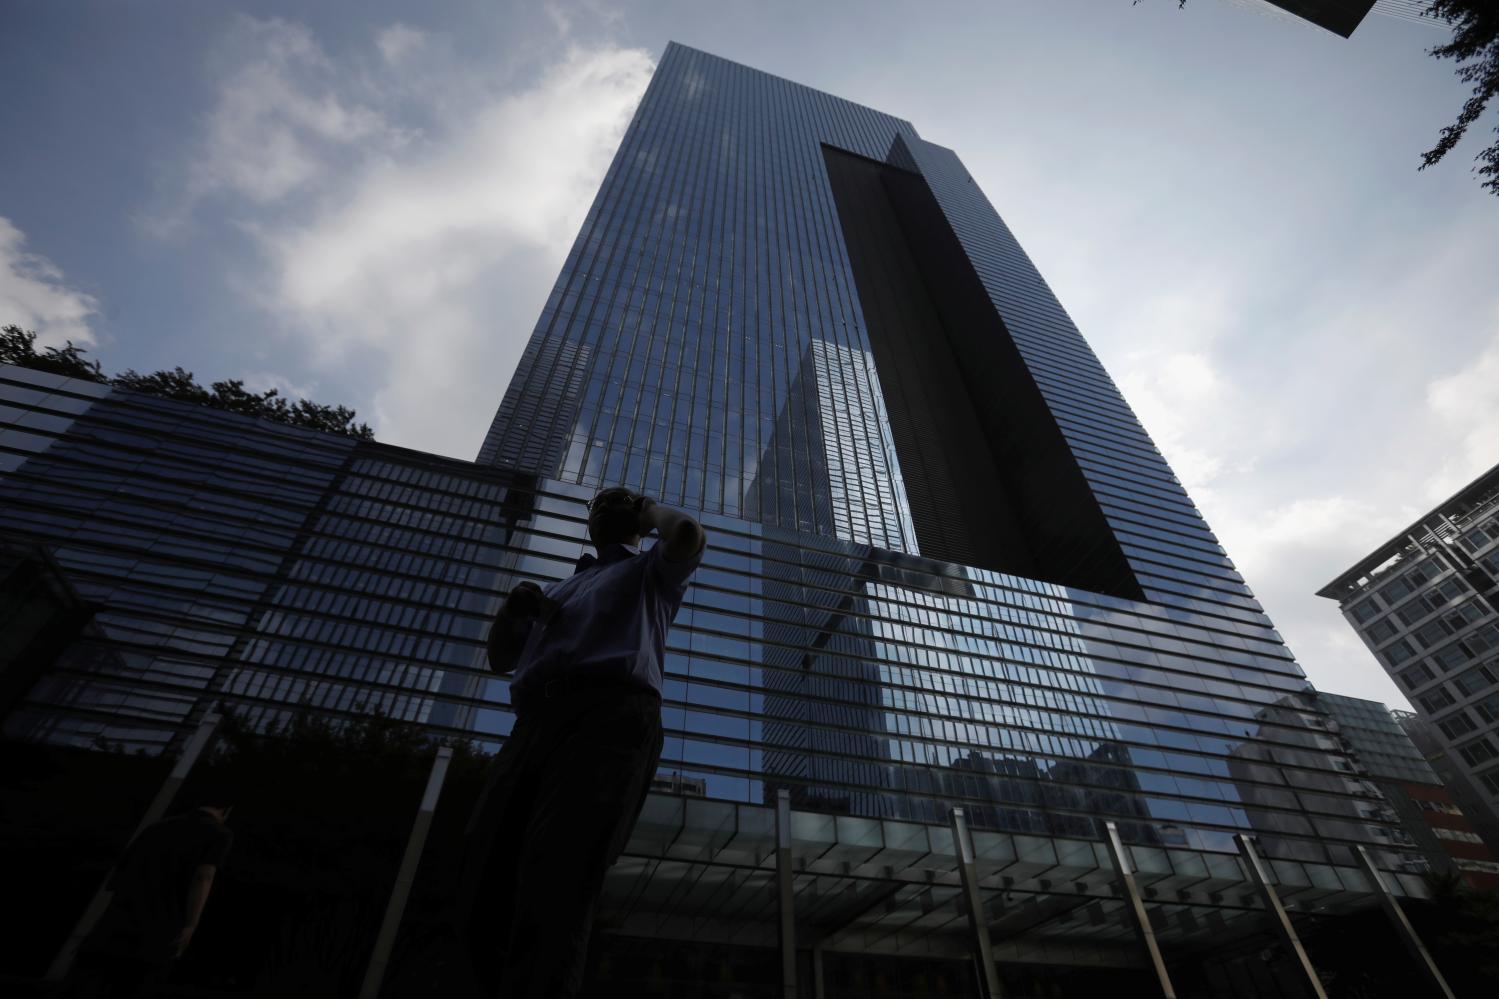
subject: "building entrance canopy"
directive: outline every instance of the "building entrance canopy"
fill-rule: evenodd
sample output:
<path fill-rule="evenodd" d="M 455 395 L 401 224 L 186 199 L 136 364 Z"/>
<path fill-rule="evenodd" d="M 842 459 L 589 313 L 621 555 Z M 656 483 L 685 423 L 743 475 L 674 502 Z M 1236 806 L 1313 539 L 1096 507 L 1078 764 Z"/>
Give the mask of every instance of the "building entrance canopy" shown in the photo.
<path fill-rule="evenodd" d="M 792 810 L 790 816 L 793 909 L 799 943 L 831 951 L 966 960 L 970 951 L 959 866 L 951 827 Z M 775 807 L 652 794 L 623 856 L 609 875 L 599 921 L 625 934 L 775 948 L 779 904 L 776 876 Z M 998 960 L 1138 966 L 1144 961 L 1104 842 L 972 830 L 982 906 Z M 1155 933 L 1167 951 L 1216 947 L 1265 933 L 1267 915 L 1242 857 L 1189 849 L 1125 846 Z M 1375 888 L 1359 868 L 1289 861 L 1265 861 L 1276 891 L 1292 915 L 1332 916 L 1377 905 Z M 1419 876 L 1386 874 L 1391 891 L 1410 898 L 1430 895 Z"/>

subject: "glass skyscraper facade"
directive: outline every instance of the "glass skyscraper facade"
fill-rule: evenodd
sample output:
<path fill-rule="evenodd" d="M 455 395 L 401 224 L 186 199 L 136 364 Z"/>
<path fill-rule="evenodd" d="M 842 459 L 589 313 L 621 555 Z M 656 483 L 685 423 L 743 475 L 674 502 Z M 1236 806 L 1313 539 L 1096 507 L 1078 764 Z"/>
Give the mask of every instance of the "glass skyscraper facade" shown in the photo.
<path fill-rule="evenodd" d="M 668 642 L 661 779 L 607 888 L 600 919 L 622 936 L 774 945 L 773 800 L 790 791 L 797 920 L 829 953 L 964 957 L 949 811 L 961 806 L 970 818 L 1000 961 L 1132 966 L 1138 962 L 1101 844 L 1104 821 L 1118 824 L 1166 946 L 1188 949 L 1254 931 L 1260 914 L 1232 837 L 1255 835 L 1293 909 L 1323 916 L 1370 901 L 1351 849 L 1367 845 L 1404 892 L 1420 893 L 1417 852 L 1340 746 L 1295 660 L 1071 320 L 953 151 L 922 141 L 910 123 L 674 43 L 667 48 L 542 313 L 476 462 L 454 461 L 14 368 L 0 369 L 0 519 L 8 560 L 52 577 L 90 613 L 64 615 L 3 722 L 12 737 L 165 751 L 177 744 L 211 702 L 263 723 L 309 708 L 339 718 L 375 709 L 433 732 L 496 744 L 510 729 L 507 683 L 486 672 L 482 639 L 503 595 L 518 581 L 563 578 L 583 549 L 585 502 L 600 485 L 624 484 L 701 514 L 711 544 Z"/>
<path fill-rule="evenodd" d="M 979 752 L 1036 766 L 1021 808 L 994 812 L 1019 828 L 1071 823 L 1044 809 L 1039 789 L 1066 761 L 1127 760 L 1132 766 L 1091 764 L 1080 771 L 1160 798 L 1160 820 L 1197 847 L 1224 849 L 1232 830 L 1264 827 L 1294 857 L 1339 856 L 1324 834 L 1378 842 L 1347 766 L 1312 703 L 1300 669 L 1093 353 L 955 153 L 920 139 L 910 123 L 675 44 L 668 48 L 559 277 L 484 445 L 479 461 L 593 489 L 619 482 L 673 503 L 747 521 L 780 578 L 734 581 L 748 601 L 715 609 L 714 623 L 750 642 L 751 688 L 766 692 L 768 718 L 796 709 L 798 738 L 817 744 L 818 720 L 848 729 L 846 774 L 903 773 L 881 797 L 880 814 L 933 818 L 924 780 Z M 1260 745 L 1295 777 L 1253 771 L 1268 784 L 1252 798 L 1286 807 L 1247 814 L 1232 778 Z M 1051 792 L 1058 809 L 1087 795 Z M 1202 800 L 1176 798 L 1185 779 Z"/>

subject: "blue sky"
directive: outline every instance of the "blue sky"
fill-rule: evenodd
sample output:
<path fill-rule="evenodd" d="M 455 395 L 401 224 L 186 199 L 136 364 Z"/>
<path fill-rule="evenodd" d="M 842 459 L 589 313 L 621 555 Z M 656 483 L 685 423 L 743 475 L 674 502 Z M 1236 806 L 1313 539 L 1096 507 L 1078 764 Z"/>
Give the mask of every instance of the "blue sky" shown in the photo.
<path fill-rule="evenodd" d="M 1499 205 L 1469 174 L 1477 134 L 1437 168 L 1417 174 L 1419 156 L 1467 96 L 1450 67 L 1424 55 L 1446 37 L 1435 27 L 1375 15 L 1349 41 L 1241 0 L 1040 0 L 905 3 L 465 2 L 225 3 L 179 0 L 139 4 L 21 1 L 8 5 L 0 46 L 0 319 L 87 344 L 111 371 L 184 365 L 205 381 L 228 377 L 356 407 L 384 441 L 472 458 L 556 272 L 662 48 L 671 38 L 910 119 L 924 137 L 955 148 L 1076 319 L 1320 688 L 1403 704 L 1403 699 L 1317 588 L 1499 458 Z"/>

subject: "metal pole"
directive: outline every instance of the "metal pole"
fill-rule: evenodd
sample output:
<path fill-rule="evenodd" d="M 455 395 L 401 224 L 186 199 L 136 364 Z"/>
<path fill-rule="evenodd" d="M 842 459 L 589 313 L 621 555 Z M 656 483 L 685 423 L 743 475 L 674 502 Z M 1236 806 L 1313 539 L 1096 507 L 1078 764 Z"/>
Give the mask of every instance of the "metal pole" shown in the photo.
<path fill-rule="evenodd" d="M 795 999 L 797 992 L 797 973 L 792 855 L 792 844 L 789 790 L 782 788 L 777 791 L 776 804 L 776 872 L 779 907 L 779 931 L 782 973 L 782 992 L 784 999 Z"/>
<path fill-rule="evenodd" d="M 443 746 L 438 748 L 388 903 L 359 995 L 359 999 L 376 999 L 380 991 L 399 927 L 409 896 L 452 755 L 451 747 Z"/>
<path fill-rule="evenodd" d="M 825 999 L 824 968 L 824 946 L 819 943 L 812 948 L 813 980 L 814 999 Z"/>
<path fill-rule="evenodd" d="M 1115 823 L 1109 820 L 1106 824 L 1106 838 L 1112 864 L 1122 889 L 1128 911 L 1144 946 L 1159 983 L 1164 999 L 1176 999 L 1176 994 L 1158 944 Z"/>
<path fill-rule="evenodd" d="M 203 718 L 139 821 L 128 842 L 132 842 L 145 828 L 161 820 L 190 772 L 209 743 L 223 717 L 216 712 L 209 712 Z M 65 978 L 72 966 L 82 942 L 92 931 L 108 907 L 113 894 L 107 887 L 114 873 L 112 866 L 44 976 L 45 981 L 56 982 Z"/>
<path fill-rule="evenodd" d="M 952 808 L 950 817 L 964 906 L 968 919 L 973 957 L 977 968 L 981 999 L 1000 999 L 1002 994 L 994 961 L 989 929 L 979 889 L 974 847 L 962 808 Z"/>
<path fill-rule="evenodd" d="M 1269 879 L 1263 863 L 1248 836 L 1241 833 L 1234 836 L 1237 846 L 1246 863 L 1261 899 L 1281 938 L 1300 966 L 1304 978 L 1315 999 L 1327 999 L 1327 995 L 1315 970 L 1274 887 Z"/>
<path fill-rule="evenodd" d="M 1391 892 L 1363 846 L 1356 846 L 1355 852 L 1361 866 L 1373 885 L 1382 907 L 1410 954 L 1414 958 L 1438 993 L 1446 999 L 1456 999 L 1454 994 L 1404 912 L 1398 900 Z"/>

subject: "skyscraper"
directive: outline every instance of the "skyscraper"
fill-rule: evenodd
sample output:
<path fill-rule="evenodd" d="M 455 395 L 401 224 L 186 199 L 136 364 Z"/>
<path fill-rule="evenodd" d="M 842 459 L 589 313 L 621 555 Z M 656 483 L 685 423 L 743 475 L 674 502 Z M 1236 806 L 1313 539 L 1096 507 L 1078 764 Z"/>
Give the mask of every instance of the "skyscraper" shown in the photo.
<path fill-rule="evenodd" d="M 1107 814 L 1137 843 L 1228 852 L 1235 832 L 1255 832 L 1266 851 L 1288 862 L 1349 865 L 1356 842 L 1417 868 L 1340 748 L 1291 654 L 1075 326 L 954 152 L 923 140 L 908 122 L 685 47 L 669 46 L 567 258 L 478 458 L 585 488 L 621 483 L 708 514 L 709 531 L 732 549 L 733 576 L 708 571 L 698 584 L 744 592 L 693 610 L 691 655 L 671 665 L 686 674 L 686 710 L 748 684 L 750 800 L 784 787 L 807 810 L 939 824 L 958 798 L 982 825 L 1022 835 L 1096 838 Z M 870 903 L 863 893 L 810 917 L 830 940 L 860 940 Z M 706 935 L 755 939 L 744 927 L 688 905 L 669 911 Z M 659 882 L 660 869 L 644 858 L 615 873 L 616 898 Z M 747 757 L 721 744 L 695 758 L 724 773 Z M 626 902 L 618 912 L 626 930 L 668 918 Z M 1089 935 L 1047 916 L 1030 921 L 1036 937 Z M 663 822 L 665 843 L 691 829 L 690 808 Z M 1177 925 L 1185 935 L 1207 931 L 1187 905 Z M 727 720 L 700 718 L 701 733 L 721 736 Z M 735 636 L 712 651 L 700 627 Z M 709 876 L 733 900 L 732 876 Z M 908 916 L 919 892 L 898 890 Z M 721 657 L 751 662 L 727 672 Z"/>
<path fill-rule="evenodd" d="M 620 481 L 673 502 L 792 530 L 921 554 L 1135 600 L 1142 597 L 1263 627 L 1261 610 L 1089 348 L 954 153 L 920 139 L 910 123 L 674 45 L 666 54 L 557 281 L 481 451 L 480 462 L 531 470 L 588 487 Z"/>
<path fill-rule="evenodd" d="M 611 164 L 474 464 L 305 431 L 36 372 L 0 368 L 0 530 L 47 550 L 94 616 L 5 722 L 10 734 L 82 745 L 102 738 L 157 752 L 179 743 L 209 702 L 263 724 L 302 709 L 342 718 L 375 708 L 436 734 L 499 740 L 509 731 L 508 688 L 483 670 L 483 631 L 501 596 L 518 581 L 562 578 L 582 550 L 585 501 L 599 485 L 624 484 L 701 513 L 711 545 L 668 642 L 661 778 L 600 905 L 605 966 L 623 983 L 640 955 L 749 952 L 777 946 L 779 911 L 833 982 L 872 962 L 908 959 L 966 972 L 971 952 L 963 899 L 975 897 L 1007 976 L 1027 965 L 1063 966 L 1084 995 L 1099 967 L 1111 986 L 1144 973 L 1106 845 L 1107 822 L 1117 827 L 1166 955 L 1210 993 L 1231 959 L 1201 963 L 1202 948 L 1257 939 L 1262 914 L 1234 836 L 1254 835 L 1287 903 L 1326 915 L 1372 904 L 1354 849 L 1366 845 L 1400 892 L 1420 894 L 1419 852 L 1405 850 L 1330 728 L 1295 660 L 1083 338 L 960 160 L 899 119 L 676 44 L 669 46 Z M 976 882 L 954 856 L 954 808 L 968 816 Z"/>

